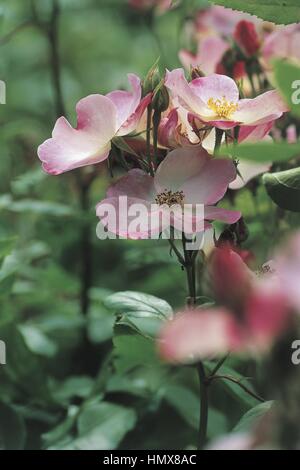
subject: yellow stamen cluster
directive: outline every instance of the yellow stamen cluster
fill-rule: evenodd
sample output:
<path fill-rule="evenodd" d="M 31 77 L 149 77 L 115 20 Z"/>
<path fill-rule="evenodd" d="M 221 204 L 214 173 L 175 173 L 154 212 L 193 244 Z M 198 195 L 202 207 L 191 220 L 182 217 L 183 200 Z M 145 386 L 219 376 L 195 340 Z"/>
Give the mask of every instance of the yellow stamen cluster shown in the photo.
<path fill-rule="evenodd" d="M 224 118 L 228 119 L 237 109 L 238 108 L 238 104 L 231 102 L 227 101 L 224 95 L 222 99 L 223 100 L 218 99 L 216 100 L 210 97 L 207 103 L 208 107 L 214 111 L 218 117 Z"/>
<path fill-rule="evenodd" d="M 182 205 L 184 201 L 184 196 L 185 198 L 183 191 L 171 192 L 173 191 L 165 189 L 162 193 L 158 194 L 155 199 L 156 204 L 161 205 L 167 204 L 170 207 L 177 204 Z"/>

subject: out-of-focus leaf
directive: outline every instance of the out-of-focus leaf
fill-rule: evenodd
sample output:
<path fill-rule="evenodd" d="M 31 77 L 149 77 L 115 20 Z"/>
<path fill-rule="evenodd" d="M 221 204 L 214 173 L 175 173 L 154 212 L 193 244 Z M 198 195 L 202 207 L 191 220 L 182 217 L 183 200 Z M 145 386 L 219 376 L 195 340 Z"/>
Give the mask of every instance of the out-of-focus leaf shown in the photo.
<path fill-rule="evenodd" d="M 245 406 L 249 408 L 256 406 L 258 402 L 254 397 L 250 395 L 245 391 L 237 384 L 225 379 L 219 379 L 221 380 L 216 380 L 212 386 L 216 386 L 219 384 L 232 396 L 240 402 Z M 223 365 L 218 372 L 219 375 L 225 375 L 233 377 L 237 379 L 250 390 L 255 392 L 251 383 L 247 379 L 237 372 L 229 367 Z M 205 366 L 209 372 L 212 372 L 216 364 L 209 361 L 205 361 Z"/>
<path fill-rule="evenodd" d="M 51 340 L 42 332 L 38 328 L 31 325 L 20 325 L 19 328 L 29 349 L 36 354 L 47 357 L 54 357 L 57 352 L 57 346 L 54 341 Z"/>
<path fill-rule="evenodd" d="M 26 430 L 23 418 L 21 416 L 16 410 L 13 406 L 1 403 L 0 406 L 0 448 L 3 450 L 20 450 L 24 449 L 26 434 Z"/>
<path fill-rule="evenodd" d="M 219 5 L 249 13 L 265 20 L 279 24 L 287 24 L 300 22 L 300 12 L 298 0 L 247 0 L 247 3 L 243 0 L 212 0 L 213 4 Z"/>
<path fill-rule="evenodd" d="M 133 409 L 128 408 L 110 403 L 106 402 L 102 403 L 87 405 L 80 414 L 78 420 L 78 437 L 74 440 L 62 448 L 62 450 L 107 450 L 116 449 L 119 443 L 124 437 L 134 426 L 136 422 L 136 415 Z"/>
<path fill-rule="evenodd" d="M 75 426 L 77 414 L 78 416 L 79 407 L 75 406 L 70 406 L 68 410 L 67 417 L 58 425 L 56 427 L 45 433 L 41 436 L 44 443 L 45 448 L 49 447 L 53 445 L 57 442 L 63 439 L 72 429 Z"/>
<path fill-rule="evenodd" d="M 237 145 L 239 146 L 230 145 L 226 147 L 222 146 L 219 152 L 220 155 L 225 156 L 232 156 L 239 160 L 243 159 L 259 163 L 270 162 L 282 162 L 287 161 L 299 155 L 300 155 L 300 144 L 290 144 L 285 142 L 279 143 L 259 142 L 261 143 L 244 143 Z"/>
<path fill-rule="evenodd" d="M 12 189 L 13 193 L 19 196 L 28 194 L 30 191 L 35 189 L 38 184 L 44 181 L 47 177 L 47 173 L 42 170 L 40 165 L 17 177 L 11 184 Z"/>
<path fill-rule="evenodd" d="M 267 401 L 262 403 L 249 410 L 241 419 L 233 429 L 234 432 L 247 432 L 252 430 L 254 426 L 258 423 L 263 416 L 270 411 L 275 401 Z"/>
<path fill-rule="evenodd" d="M 90 394 L 92 390 L 93 386 L 93 378 L 86 376 L 71 376 L 64 381 L 56 387 L 53 393 L 54 398 L 59 402 L 64 402 L 69 400 L 73 397 L 87 398 Z"/>
<path fill-rule="evenodd" d="M 0 261 L 6 256 L 10 254 L 14 247 L 17 239 L 17 237 L 9 237 L 11 238 L 1 239 L 0 242 Z"/>
<path fill-rule="evenodd" d="M 268 193 L 271 198 L 277 205 L 283 209 L 295 212 L 300 212 L 300 168 L 292 169 L 275 173 L 268 173 L 263 176 L 263 181 L 266 187 Z"/>

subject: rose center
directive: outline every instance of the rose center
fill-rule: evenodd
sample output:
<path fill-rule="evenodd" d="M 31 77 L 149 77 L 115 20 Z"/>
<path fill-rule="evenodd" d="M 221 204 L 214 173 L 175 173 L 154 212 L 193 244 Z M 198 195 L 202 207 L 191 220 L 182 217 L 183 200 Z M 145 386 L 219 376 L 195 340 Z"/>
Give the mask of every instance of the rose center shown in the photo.
<path fill-rule="evenodd" d="M 170 190 L 165 189 L 164 191 L 156 196 L 155 201 L 158 205 L 162 205 L 166 204 L 170 207 L 177 204 L 182 205 L 183 205 L 184 199 L 185 197 L 183 191 L 179 191 L 173 192 Z"/>
<path fill-rule="evenodd" d="M 222 99 L 217 99 L 209 98 L 208 102 L 207 103 L 208 107 L 215 112 L 217 116 L 224 118 L 230 118 L 231 115 L 237 110 L 238 106 L 238 104 L 229 101 L 228 102 L 224 95 Z"/>

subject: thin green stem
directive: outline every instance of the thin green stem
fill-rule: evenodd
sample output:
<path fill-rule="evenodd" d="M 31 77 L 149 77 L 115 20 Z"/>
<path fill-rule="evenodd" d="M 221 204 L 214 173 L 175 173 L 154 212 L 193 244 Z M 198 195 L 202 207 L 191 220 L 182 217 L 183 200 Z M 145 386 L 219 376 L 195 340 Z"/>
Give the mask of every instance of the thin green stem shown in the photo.
<path fill-rule="evenodd" d="M 200 391 L 200 419 L 199 423 L 198 444 L 198 450 L 203 449 L 206 441 L 207 430 L 208 420 L 208 385 L 204 366 L 201 361 L 196 364 L 196 367 L 199 379 Z M 196 283 L 196 279 L 195 260 L 192 253 L 188 252 L 186 248 L 186 240 L 183 233 L 183 249 L 185 261 L 185 265 L 186 269 L 189 292 L 188 305 L 191 306 L 195 306 L 197 300 Z"/>
<path fill-rule="evenodd" d="M 209 382 L 210 382 L 217 379 L 221 379 L 230 381 L 235 384 L 239 386 L 241 388 L 248 394 L 257 400 L 263 403 L 265 400 L 247 387 L 243 384 L 242 384 L 240 379 L 231 376 L 225 375 L 215 375 L 209 377 Z"/>
<path fill-rule="evenodd" d="M 208 420 L 208 383 L 207 385 L 205 370 L 202 362 L 200 362 L 196 365 L 198 374 L 200 386 L 200 420 L 199 424 L 198 447 L 199 450 L 203 449 L 206 441 L 207 430 Z"/>
<path fill-rule="evenodd" d="M 152 106 L 150 103 L 147 108 L 147 120 L 146 139 L 146 150 L 149 169 L 151 176 L 154 176 L 154 172 L 153 167 L 151 156 L 151 138 L 152 110 Z"/>

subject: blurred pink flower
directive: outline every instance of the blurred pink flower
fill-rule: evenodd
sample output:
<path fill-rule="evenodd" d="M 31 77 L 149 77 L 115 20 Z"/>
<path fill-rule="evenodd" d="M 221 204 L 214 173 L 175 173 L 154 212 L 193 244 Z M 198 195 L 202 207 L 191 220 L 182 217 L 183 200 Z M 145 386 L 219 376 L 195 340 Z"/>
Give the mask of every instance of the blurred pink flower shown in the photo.
<path fill-rule="evenodd" d="M 43 164 L 43 169 L 50 174 L 55 175 L 80 167 L 101 162 L 108 157 L 111 147 L 111 140 L 116 136 L 123 136 L 129 134 L 135 130 L 144 111 L 151 99 L 151 94 L 142 99 L 141 81 L 135 74 L 129 74 L 128 78 L 132 88 L 132 92 L 118 90 L 110 93 L 105 96 L 96 94 L 88 96 L 79 101 L 76 107 L 77 117 L 77 127 L 74 129 L 65 117 L 60 117 L 56 123 L 51 137 L 38 147 L 38 155 Z"/>
<path fill-rule="evenodd" d="M 205 229 L 210 227 L 209 221 L 218 220 L 230 223 L 236 222 L 241 216 L 240 212 L 218 208 L 215 204 L 224 196 L 229 184 L 235 177 L 236 172 L 233 164 L 230 160 L 216 159 L 211 158 L 205 150 L 199 147 L 176 149 L 169 153 L 159 166 L 153 178 L 139 169 L 131 170 L 108 189 L 106 198 L 97 205 L 97 214 L 100 218 L 103 211 L 103 205 L 109 204 L 115 208 L 116 213 L 121 215 L 120 196 L 127 196 L 129 209 L 133 204 L 140 203 L 145 207 L 147 212 L 146 219 L 147 229 L 130 230 L 127 226 L 124 230 L 116 225 L 116 233 L 127 238 L 149 238 L 148 219 L 159 211 L 164 212 L 164 203 L 167 210 L 176 204 L 183 207 L 184 204 L 201 204 L 205 207 L 201 222 Z M 160 232 L 165 228 L 161 226 L 161 220 L 156 228 L 151 225 L 151 233 Z M 194 225 L 194 213 L 186 213 L 186 209 L 184 206 L 184 216 L 191 218 Z M 102 220 L 103 225 L 110 225 L 110 220 Z"/>
<path fill-rule="evenodd" d="M 299 64 L 300 60 L 300 50 L 299 46 L 300 38 L 300 24 L 294 24 L 292 25 L 284 26 L 276 30 L 267 37 L 262 48 L 262 63 L 264 67 L 268 72 L 272 71 L 272 61 L 275 59 L 288 59 Z"/>
<path fill-rule="evenodd" d="M 275 271 L 277 277 L 283 291 L 287 297 L 289 304 L 300 314 L 300 241 L 300 233 L 299 231 L 286 242 L 275 258 L 272 266 Z"/>
<path fill-rule="evenodd" d="M 224 36 L 231 36 L 237 24 L 242 20 L 246 20 L 251 21 L 256 24 L 262 23 L 262 21 L 256 17 L 248 14 L 220 6 L 212 6 L 212 7 L 199 11 L 196 21 L 198 32 L 205 33 L 214 32 Z"/>
<path fill-rule="evenodd" d="M 200 308 L 185 310 L 177 315 L 162 328 L 159 344 L 160 353 L 165 360 L 172 362 L 188 362 L 226 353 L 230 351 L 236 352 L 263 353 L 271 346 L 276 338 L 287 328 L 290 318 L 290 312 L 285 297 L 278 286 L 277 280 L 268 275 L 258 278 L 249 270 L 238 255 L 227 247 L 215 249 L 211 258 L 210 271 L 212 284 L 216 299 L 221 306 L 207 309 Z"/>
<path fill-rule="evenodd" d="M 165 84 L 170 91 L 189 112 L 189 117 L 193 117 L 201 122 L 224 130 L 232 128 L 238 125 L 243 126 L 256 126 L 261 124 L 265 124 L 282 116 L 283 112 L 288 110 L 286 105 L 276 90 L 269 91 L 260 95 L 253 99 L 239 99 L 239 90 L 234 80 L 224 75 L 213 74 L 207 77 L 197 78 L 188 83 L 184 75 L 183 69 L 176 69 L 170 72 L 167 72 Z"/>
<path fill-rule="evenodd" d="M 179 58 L 183 66 L 188 70 L 192 67 L 199 67 L 202 72 L 206 75 L 212 74 L 216 72 L 218 64 L 220 63 L 222 58 L 225 53 L 230 47 L 229 43 L 224 40 L 218 36 L 209 36 L 200 40 L 198 44 L 198 49 L 196 54 L 192 54 L 192 53 L 184 49 L 179 51 Z"/>

